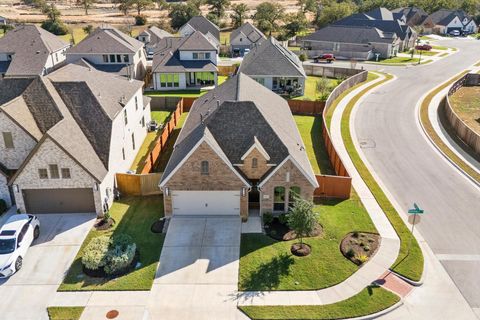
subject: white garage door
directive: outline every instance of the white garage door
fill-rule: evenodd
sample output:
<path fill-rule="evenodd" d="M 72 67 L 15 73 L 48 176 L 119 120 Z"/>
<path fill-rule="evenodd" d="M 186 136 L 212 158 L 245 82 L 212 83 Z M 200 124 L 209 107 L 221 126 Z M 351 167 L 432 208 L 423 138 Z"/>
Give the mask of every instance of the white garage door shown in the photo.
<path fill-rule="evenodd" d="M 240 215 L 240 191 L 174 191 L 172 193 L 173 215 Z"/>

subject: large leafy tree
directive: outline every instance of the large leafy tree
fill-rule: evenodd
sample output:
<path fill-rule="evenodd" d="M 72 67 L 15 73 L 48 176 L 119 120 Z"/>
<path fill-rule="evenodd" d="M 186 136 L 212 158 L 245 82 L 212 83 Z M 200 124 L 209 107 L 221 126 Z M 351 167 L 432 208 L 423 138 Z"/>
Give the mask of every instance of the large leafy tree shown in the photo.
<path fill-rule="evenodd" d="M 223 18 L 225 14 L 225 11 L 230 7 L 231 1 L 229 0 L 206 0 L 206 2 L 209 6 L 210 13 L 213 14 L 219 19 Z"/>
<path fill-rule="evenodd" d="M 297 13 L 291 13 L 286 15 L 285 20 L 285 24 L 283 28 L 285 29 L 285 37 L 290 38 L 306 30 L 308 26 L 308 22 L 306 17 L 302 10 Z"/>
<path fill-rule="evenodd" d="M 193 17 L 201 14 L 201 12 L 199 8 L 196 3 L 190 2 L 185 3 L 177 3 L 171 5 L 171 9 L 168 16 L 171 20 L 170 24 L 173 29 L 177 29 L 181 27 Z"/>
<path fill-rule="evenodd" d="M 137 15 L 139 16 L 141 15 L 141 11 L 145 10 L 154 6 L 154 4 L 152 0 L 128 0 L 131 2 L 131 6 L 137 10 Z"/>
<path fill-rule="evenodd" d="M 252 17 L 256 25 L 262 32 L 267 33 L 271 35 L 273 30 L 278 30 L 279 26 L 279 22 L 282 22 L 285 13 L 284 9 L 282 5 L 278 3 L 268 2 L 263 2 L 256 7 L 256 12 Z"/>
<path fill-rule="evenodd" d="M 245 21 L 248 17 L 249 10 L 248 6 L 244 3 L 239 3 L 241 4 L 234 4 L 232 7 L 232 12 L 230 15 L 232 22 L 234 28 L 237 28 L 244 24 Z"/>
<path fill-rule="evenodd" d="M 343 2 L 330 2 L 324 6 L 319 6 L 318 11 L 316 15 L 316 19 L 315 23 L 318 27 L 322 27 L 336 21 L 348 16 L 356 12 L 357 8 L 353 2 L 349 1 Z"/>

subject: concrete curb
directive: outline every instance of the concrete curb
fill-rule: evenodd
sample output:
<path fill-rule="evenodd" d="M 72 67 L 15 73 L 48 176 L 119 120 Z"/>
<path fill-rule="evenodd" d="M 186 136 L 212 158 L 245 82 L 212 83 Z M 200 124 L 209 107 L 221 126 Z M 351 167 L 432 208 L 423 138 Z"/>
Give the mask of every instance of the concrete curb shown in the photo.
<path fill-rule="evenodd" d="M 390 271 L 402 280 L 415 287 L 418 287 L 423 285 L 426 271 L 425 267 L 423 272 L 420 281 L 415 281 L 401 275 L 394 271 L 390 269 Z"/>

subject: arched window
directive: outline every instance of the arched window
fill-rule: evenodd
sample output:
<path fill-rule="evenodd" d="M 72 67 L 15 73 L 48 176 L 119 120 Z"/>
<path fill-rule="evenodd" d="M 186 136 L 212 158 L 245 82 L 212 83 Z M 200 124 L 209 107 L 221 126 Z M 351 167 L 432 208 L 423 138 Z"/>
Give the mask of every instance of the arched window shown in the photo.
<path fill-rule="evenodd" d="M 252 168 L 257 168 L 258 166 L 258 162 L 257 158 L 252 158 Z"/>
<path fill-rule="evenodd" d="M 289 190 L 289 208 L 293 207 L 296 197 L 300 197 L 300 193 L 301 191 L 300 187 L 296 186 L 291 186 Z"/>
<path fill-rule="evenodd" d="M 204 175 L 209 175 L 209 162 L 207 161 L 202 161 L 201 164 L 201 174 Z"/>
<path fill-rule="evenodd" d="M 281 186 L 278 186 L 274 188 L 274 206 L 273 210 L 276 211 L 285 211 L 285 187 Z"/>

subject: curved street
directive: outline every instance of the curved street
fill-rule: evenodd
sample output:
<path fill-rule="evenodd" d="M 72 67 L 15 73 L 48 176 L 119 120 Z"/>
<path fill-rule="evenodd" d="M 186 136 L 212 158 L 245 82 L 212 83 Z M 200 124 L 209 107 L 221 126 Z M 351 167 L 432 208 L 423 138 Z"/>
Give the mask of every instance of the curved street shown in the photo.
<path fill-rule="evenodd" d="M 467 39 L 438 41 L 443 45 L 459 48 L 459 52 L 431 64 L 406 67 L 395 67 L 364 65 L 368 69 L 389 72 L 398 78 L 372 91 L 357 108 L 354 128 L 359 141 L 363 146 L 362 151 L 377 175 L 405 212 L 416 202 L 425 212 L 417 228 L 473 310 L 480 316 L 480 189 L 443 158 L 426 139 L 418 123 L 416 105 L 427 92 L 480 60 L 480 41 Z"/>

